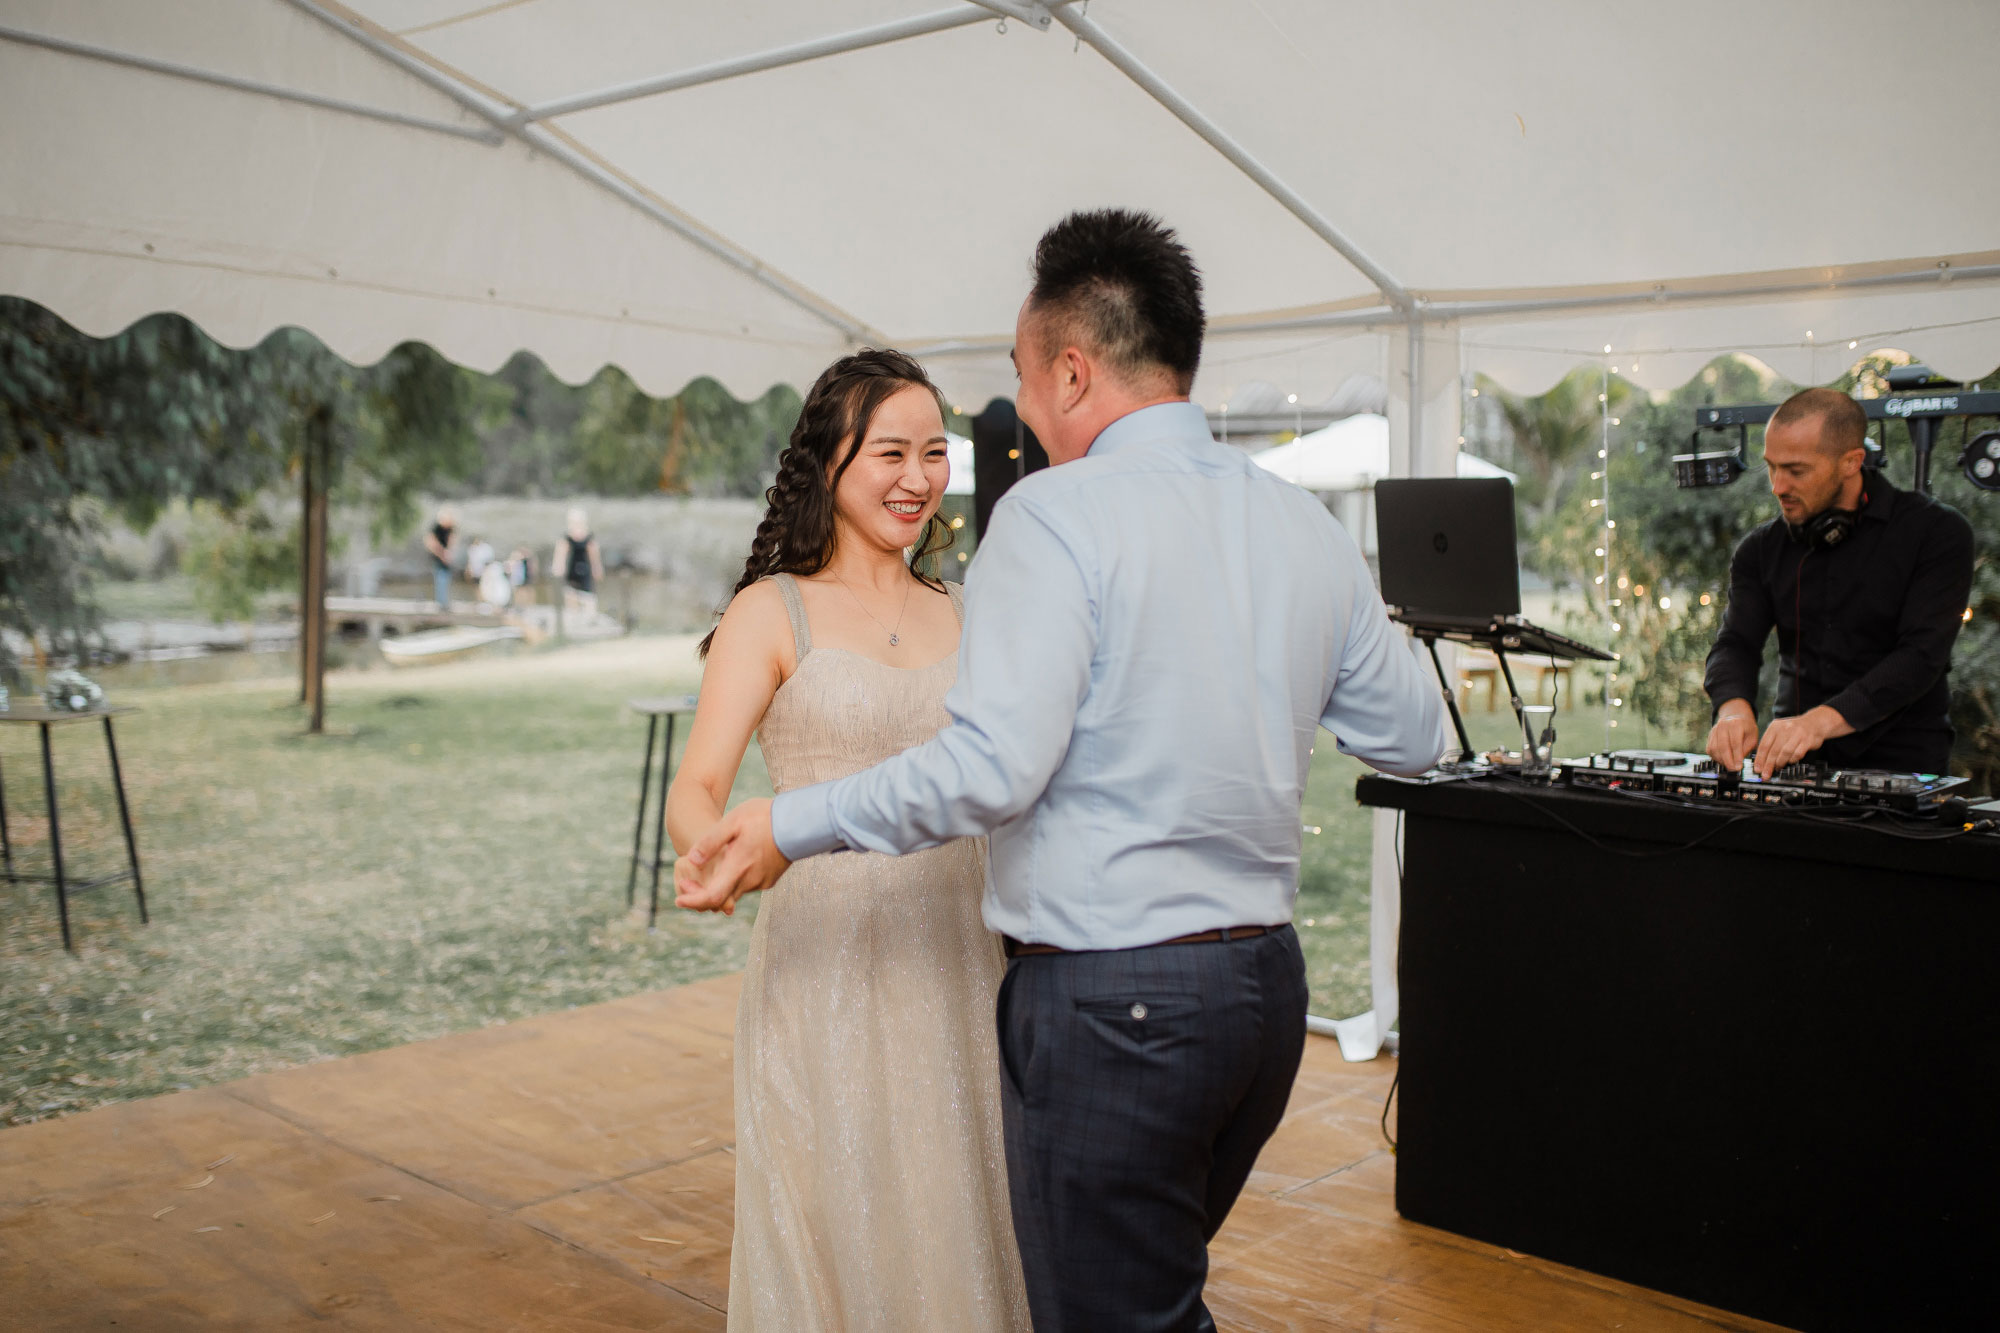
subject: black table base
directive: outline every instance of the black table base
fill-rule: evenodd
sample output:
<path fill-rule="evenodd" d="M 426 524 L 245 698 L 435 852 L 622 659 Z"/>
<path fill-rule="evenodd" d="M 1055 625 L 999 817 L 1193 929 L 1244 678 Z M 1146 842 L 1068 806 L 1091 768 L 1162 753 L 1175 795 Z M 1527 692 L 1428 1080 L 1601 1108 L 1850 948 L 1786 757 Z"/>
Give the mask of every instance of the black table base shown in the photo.
<path fill-rule="evenodd" d="M 637 877 L 643 868 L 650 876 L 648 928 L 653 929 L 657 919 L 660 873 L 674 861 L 667 853 L 665 805 L 672 774 L 673 750 L 677 716 L 694 710 L 697 696 L 673 696 L 628 700 L 628 707 L 646 717 L 648 727 L 635 826 L 633 848 L 628 868 L 627 909 L 635 902 Z M 660 764 L 654 821 L 654 844 L 650 858 L 643 854 L 655 748 L 663 728 L 663 744 L 659 746 Z"/>
<path fill-rule="evenodd" d="M 2000 1236 L 2000 839 L 1974 835 L 1947 843 L 1900 841 L 1877 832 L 1773 817 L 1717 828 L 1732 813 L 1661 808 L 1630 797 L 1532 788 L 1507 778 L 1424 788 L 1371 777 L 1360 784 L 1363 802 L 1407 811 L 1402 917 L 1398 1209 L 1409 1219 L 1808 1331 L 1991 1327 L 1993 1264 Z"/>
<path fill-rule="evenodd" d="M 0 873 L 9 883 L 26 882 L 48 883 L 54 886 L 64 948 L 75 952 L 68 904 L 71 895 L 119 883 L 132 883 L 142 925 L 149 922 L 136 841 L 110 714 L 61 714 L 33 708 L 0 715 L 0 720 L 38 726 L 48 820 L 52 870 L 47 874 L 23 871 L 17 866 L 8 827 L 4 790 L 4 773 L 0 773 Z M 128 869 L 87 878 L 68 875 L 63 851 L 58 794 L 52 742 L 52 726 L 85 720 L 94 716 L 101 720 L 127 855 Z"/>

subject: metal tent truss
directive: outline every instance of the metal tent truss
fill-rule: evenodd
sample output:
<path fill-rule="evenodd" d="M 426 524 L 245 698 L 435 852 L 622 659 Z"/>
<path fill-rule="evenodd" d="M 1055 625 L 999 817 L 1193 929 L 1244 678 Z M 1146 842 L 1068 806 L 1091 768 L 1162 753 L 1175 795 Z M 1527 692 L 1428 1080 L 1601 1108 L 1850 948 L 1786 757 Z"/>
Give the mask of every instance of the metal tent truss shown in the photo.
<path fill-rule="evenodd" d="M 1088 45 L 1368 279 L 1380 299 L 1376 306 L 1231 318 L 1216 331 L 1237 334 L 1343 329 L 1405 332 L 1411 384 L 1420 383 L 1425 326 L 1461 320 L 1931 284 L 1942 282 L 2000 279 L 2000 262 L 1953 266 L 1947 259 L 1916 270 L 1727 275 L 1698 281 L 1611 290 L 1510 293 L 1485 299 L 1424 299 L 1383 268 L 1342 230 L 1092 19 L 1078 0 L 969 0 L 939 10 L 524 106 L 504 100 L 329 0 L 284 0 L 465 108 L 479 123 L 451 123 L 19 29 L 0 27 L 2 39 L 498 146 L 513 137 L 763 285 L 854 341 L 888 341 L 883 333 L 699 222 L 545 123 L 562 116 L 986 22 L 1017 23 L 1044 34 L 1059 27 Z M 934 354 L 984 350 L 989 339 L 934 340 L 911 350 Z M 1411 441 L 1420 433 L 1421 393 L 1409 394 Z"/>
<path fill-rule="evenodd" d="M 1372 281 L 1388 307 L 1400 316 L 1417 310 L 1416 298 L 1336 227 L 1197 108 L 1067 1 L 976 0 L 938 11 L 530 105 L 509 105 L 486 94 L 469 81 L 322 0 L 285 0 L 465 107 L 484 123 L 475 127 L 404 114 L 185 65 L 0 26 L 0 38 L 114 63 L 496 145 L 516 136 L 696 244 L 737 266 L 850 337 L 878 336 L 867 324 L 829 305 L 757 258 L 702 227 L 644 189 L 541 126 L 561 116 L 985 22 L 1013 20 L 1043 32 L 1058 23 L 1096 50 Z"/>

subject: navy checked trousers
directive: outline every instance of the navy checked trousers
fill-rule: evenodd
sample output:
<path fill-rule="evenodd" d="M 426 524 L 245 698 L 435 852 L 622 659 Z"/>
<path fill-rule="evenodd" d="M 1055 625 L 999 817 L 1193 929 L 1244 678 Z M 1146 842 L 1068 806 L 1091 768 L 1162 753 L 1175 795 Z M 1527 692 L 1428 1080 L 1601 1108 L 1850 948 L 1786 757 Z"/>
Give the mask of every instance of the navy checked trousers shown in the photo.
<path fill-rule="evenodd" d="M 1010 961 L 997 1002 L 1005 1139 L 1013 1217 L 1036 1333 L 1177 1333 L 1215 1328 L 1201 1297 L 1207 1273 L 1207 1244 L 1228 1216 L 1260 1150 L 1281 1120 L 1303 1051 L 1307 997 L 1303 957 L 1290 925 L 1263 935 L 1234 940 L 1114 951 L 1023 956 Z"/>

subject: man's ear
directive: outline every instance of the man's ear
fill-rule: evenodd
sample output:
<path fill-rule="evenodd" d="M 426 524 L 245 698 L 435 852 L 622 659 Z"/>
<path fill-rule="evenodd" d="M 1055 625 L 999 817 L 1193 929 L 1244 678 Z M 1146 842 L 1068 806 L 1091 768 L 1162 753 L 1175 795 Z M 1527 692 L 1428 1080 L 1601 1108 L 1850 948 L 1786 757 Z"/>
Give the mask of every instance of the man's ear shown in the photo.
<path fill-rule="evenodd" d="M 1059 374 L 1059 404 L 1063 410 L 1073 410 L 1087 394 L 1093 380 L 1093 368 L 1088 359 L 1075 346 L 1064 348 L 1060 356 L 1061 366 Z"/>
<path fill-rule="evenodd" d="M 1866 457 L 1865 448 L 1846 451 L 1841 457 L 1839 474 L 1842 480 L 1855 476 L 1862 470 Z"/>

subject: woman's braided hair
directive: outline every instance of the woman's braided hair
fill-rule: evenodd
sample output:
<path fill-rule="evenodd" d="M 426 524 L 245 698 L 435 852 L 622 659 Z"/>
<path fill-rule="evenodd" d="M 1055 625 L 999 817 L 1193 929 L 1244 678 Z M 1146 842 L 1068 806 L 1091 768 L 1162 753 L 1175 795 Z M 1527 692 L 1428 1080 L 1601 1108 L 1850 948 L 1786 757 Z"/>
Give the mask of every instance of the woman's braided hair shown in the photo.
<path fill-rule="evenodd" d="M 833 555 L 837 536 L 834 495 L 840 480 L 858 453 L 872 419 L 881 404 L 905 388 L 919 386 L 931 393 L 944 413 L 943 398 L 915 359 L 892 349 L 864 349 L 837 360 L 823 372 L 806 397 L 787 446 L 779 458 L 776 480 L 765 493 L 768 508 L 759 523 L 743 573 L 730 597 L 773 573 L 811 575 L 826 567 Z M 953 544 L 953 529 L 934 514 L 910 552 L 910 569 L 922 581 L 942 591 L 942 582 L 928 570 L 928 559 Z M 715 634 L 713 629 L 699 644 L 698 654 L 705 659 Z"/>

